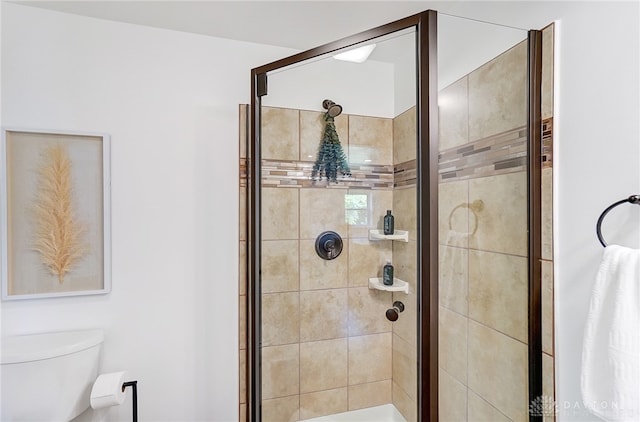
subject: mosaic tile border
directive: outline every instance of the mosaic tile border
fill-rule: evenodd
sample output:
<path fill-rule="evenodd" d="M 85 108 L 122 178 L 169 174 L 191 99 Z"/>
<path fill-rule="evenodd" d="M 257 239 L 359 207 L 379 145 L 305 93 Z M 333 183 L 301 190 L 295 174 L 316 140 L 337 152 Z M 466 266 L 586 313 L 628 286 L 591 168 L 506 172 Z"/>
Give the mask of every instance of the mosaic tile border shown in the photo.
<path fill-rule="evenodd" d="M 392 189 L 394 176 L 393 171 L 393 166 L 387 165 L 366 165 L 350 164 L 352 176 L 339 178 L 337 184 L 328 184 L 326 180 L 320 181 L 313 181 L 311 176 L 314 163 L 305 161 L 294 161 L 262 160 L 262 186 L 267 187 L 325 188 L 338 188 L 383 189 Z"/>
<path fill-rule="evenodd" d="M 247 159 L 245 158 L 241 158 L 240 160 L 239 167 L 240 183 L 240 187 L 246 187 L 247 185 L 248 178 Z"/>
<path fill-rule="evenodd" d="M 476 141 L 472 143 L 442 151 L 439 155 L 439 183 L 526 171 L 526 144 L 527 138 L 526 127 L 521 127 Z M 328 188 L 389 189 L 415 186 L 417 178 L 416 160 L 412 160 L 392 166 L 388 165 L 351 165 L 352 176 L 338 179 L 338 183 L 329 185 L 326 181 L 314 181 L 310 178 L 314 162 L 300 161 L 262 160 L 262 185 L 270 187 Z M 553 117 L 542 121 L 543 168 L 553 168 Z M 240 186 L 244 188 L 247 184 L 247 159 L 240 158 Z"/>
<path fill-rule="evenodd" d="M 404 187 L 415 186 L 417 182 L 417 160 L 414 159 L 403 163 L 397 164 L 394 169 L 394 187 L 397 188 Z"/>
<path fill-rule="evenodd" d="M 442 151 L 439 155 L 439 182 L 445 182 L 512 173 L 526 170 L 527 148 L 527 134 L 526 127 L 520 127 L 464 145 Z M 551 168 L 553 163 L 553 118 L 549 118 L 542 121 L 542 148 L 543 168 Z"/>
<path fill-rule="evenodd" d="M 542 121 L 542 144 L 543 168 L 553 168 L 553 118 L 547 118 Z"/>
<path fill-rule="evenodd" d="M 468 179 L 522 171 L 526 170 L 527 142 L 527 134 L 526 127 L 520 127 L 467 144 L 442 151 L 439 155 L 439 182 Z"/>

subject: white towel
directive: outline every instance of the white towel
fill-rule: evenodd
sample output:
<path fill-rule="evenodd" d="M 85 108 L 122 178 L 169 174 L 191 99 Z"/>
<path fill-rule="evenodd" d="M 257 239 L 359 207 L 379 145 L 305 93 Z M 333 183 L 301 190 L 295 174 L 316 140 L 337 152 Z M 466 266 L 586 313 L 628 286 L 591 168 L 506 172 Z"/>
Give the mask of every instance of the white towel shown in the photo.
<path fill-rule="evenodd" d="M 590 412 L 604 420 L 613 421 L 640 421 L 640 250 L 614 245 L 605 248 L 593 291 L 585 331 L 583 347 L 581 385 L 583 403 Z"/>
<path fill-rule="evenodd" d="M 469 234 L 448 230 L 445 242 L 446 247 L 441 245 L 442 251 L 440 255 L 439 272 L 439 296 L 440 304 L 450 309 L 466 315 L 468 311 L 468 278 L 467 274 L 468 256 L 468 240 Z"/>

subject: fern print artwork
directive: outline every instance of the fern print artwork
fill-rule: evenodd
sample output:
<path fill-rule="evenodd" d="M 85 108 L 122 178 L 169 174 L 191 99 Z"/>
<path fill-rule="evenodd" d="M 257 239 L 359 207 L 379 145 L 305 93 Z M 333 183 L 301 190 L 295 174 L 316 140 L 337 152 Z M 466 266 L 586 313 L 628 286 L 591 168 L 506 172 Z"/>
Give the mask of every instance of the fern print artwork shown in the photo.
<path fill-rule="evenodd" d="M 77 217 L 77 211 L 73 200 L 72 171 L 72 164 L 66 149 L 58 144 L 46 149 L 38 169 L 38 180 L 36 195 L 33 208 L 35 221 L 35 241 L 34 248 L 38 253 L 42 264 L 47 267 L 51 274 L 57 276 L 60 285 L 64 282 L 65 277 L 86 253 L 86 247 L 83 240 L 85 232 L 84 227 Z"/>

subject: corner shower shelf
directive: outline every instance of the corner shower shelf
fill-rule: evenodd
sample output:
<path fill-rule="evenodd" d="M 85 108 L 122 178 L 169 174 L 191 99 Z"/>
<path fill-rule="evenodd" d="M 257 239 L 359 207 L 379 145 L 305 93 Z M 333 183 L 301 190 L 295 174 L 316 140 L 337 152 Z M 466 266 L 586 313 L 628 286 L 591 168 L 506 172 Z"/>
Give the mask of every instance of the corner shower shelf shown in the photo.
<path fill-rule="evenodd" d="M 379 277 L 369 278 L 369 288 L 374 289 L 393 292 L 404 292 L 405 294 L 409 294 L 409 284 L 405 281 L 395 278 L 393 285 L 387 285 L 383 284 L 383 279 Z"/>
<path fill-rule="evenodd" d="M 385 235 L 383 230 L 375 229 L 370 229 L 369 232 L 369 240 L 397 240 L 401 241 L 408 242 L 409 238 L 408 237 L 409 232 L 404 230 L 394 230 L 394 233 L 391 235 Z"/>

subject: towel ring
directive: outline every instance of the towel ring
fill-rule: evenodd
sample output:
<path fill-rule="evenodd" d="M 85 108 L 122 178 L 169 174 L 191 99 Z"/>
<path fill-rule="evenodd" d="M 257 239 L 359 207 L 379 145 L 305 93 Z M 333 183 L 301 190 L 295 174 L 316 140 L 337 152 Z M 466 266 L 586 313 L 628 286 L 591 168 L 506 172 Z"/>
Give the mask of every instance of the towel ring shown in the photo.
<path fill-rule="evenodd" d="M 607 213 L 617 206 L 626 203 L 635 204 L 640 205 L 640 195 L 632 195 L 625 199 L 616 202 L 611 205 L 604 210 L 598 219 L 596 229 L 598 239 L 604 248 L 608 246 L 603 237 L 601 231 L 601 225 L 603 220 Z"/>
<path fill-rule="evenodd" d="M 472 211 L 474 217 L 474 226 L 472 231 L 465 234 L 466 235 L 473 236 L 476 232 L 478 228 L 478 217 L 477 212 L 484 210 L 484 202 L 481 200 L 475 200 L 472 204 L 466 203 L 462 203 L 453 208 L 449 215 L 449 230 L 452 230 L 452 224 L 453 216 L 454 212 L 460 208 L 466 208 Z"/>

